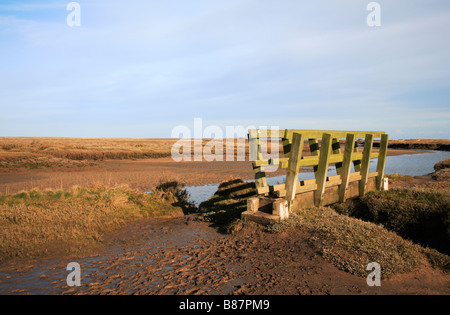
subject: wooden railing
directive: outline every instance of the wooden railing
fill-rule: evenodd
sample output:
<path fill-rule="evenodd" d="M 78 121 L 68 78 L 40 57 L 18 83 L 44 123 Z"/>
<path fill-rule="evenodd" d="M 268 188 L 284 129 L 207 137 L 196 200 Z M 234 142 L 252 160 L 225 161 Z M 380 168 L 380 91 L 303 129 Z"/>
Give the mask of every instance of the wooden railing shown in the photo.
<path fill-rule="evenodd" d="M 359 181 L 359 196 L 364 195 L 367 191 L 367 182 L 369 178 L 376 177 L 376 189 L 381 190 L 384 173 L 388 142 L 388 135 L 380 131 L 337 131 L 315 130 L 249 130 L 249 148 L 255 176 L 255 183 L 258 195 L 265 195 L 272 194 L 286 199 L 290 206 L 296 195 L 314 191 L 314 205 L 321 206 L 326 187 L 338 186 L 339 201 L 344 202 L 347 198 L 347 190 L 350 182 Z M 275 165 L 286 170 L 286 183 L 272 186 L 267 184 L 265 168 L 271 165 Z M 277 159 L 265 159 L 261 147 L 261 143 L 270 140 L 281 141 L 283 156 Z M 308 166 L 313 167 L 315 179 L 310 180 L 299 180 L 299 168 Z M 369 173 L 370 160 L 378 157 L 376 172 Z M 330 164 L 334 164 L 337 175 L 328 177 L 328 171 Z M 379 152 L 373 152 L 373 140 L 380 138 Z M 305 143 L 309 146 L 310 156 L 302 156 Z M 363 139 L 364 146 L 361 152 L 356 139 Z M 345 147 L 342 153 L 341 144 L 345 138 Z M 350 169 L 353 163 L 354 172 Z"/>

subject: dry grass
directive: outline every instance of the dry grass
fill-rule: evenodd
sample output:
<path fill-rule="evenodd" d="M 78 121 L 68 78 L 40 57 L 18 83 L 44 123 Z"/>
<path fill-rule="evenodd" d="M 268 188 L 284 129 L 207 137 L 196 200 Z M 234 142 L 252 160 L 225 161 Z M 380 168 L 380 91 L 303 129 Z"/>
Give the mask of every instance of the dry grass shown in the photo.
<path fill-rule="evenodd" d="M 161 216 L 182 215 L 181 208 L 172 205 L 170 201 L 153 194 L 147 194 L 133 190 L 125 186 L 111 188 L 101 185 L 97 185 L 87 188 L 77 186 L 68 191 L 36 191 L 24 192 L 14 195 L 0 196 L 0 262 L 15 258 L 33 258 L 51 255 L 55 253 L 74 254 L 99 247 L 106 233 L 122 228 L 130 220 Z"/>
<path fill-rule="evenodd" d="M 338 212 L 368 221 L 383 225 L 385 228 L 395 232 L 405 238 L 410 239 L 417 243 L 434 248 L 446 254 L 450 254 L 450 192 L 446 189 L 419 187 L 413 188 L 401 189 L 393 189 L 388 191 L 376 192 L 371 192 L 364 196 L 356 200 L 335 207 Z"/>
<path fill-rule="evenodd" d="M 128 159 L 151 158 L 165 157 L 170 156 L 171 147 L 175 143 L 176 139 L 127 139 L 87 138 L 57 138 L 51 137 L 47 138 L 3 137 L 0 140 L 0 160 L 5 161 L 19 158 L 26 159 L 47 157 L 48 158 L 77 161 L 86 160 L 94 161 L 108 159 Z M 50 163 L 54 167 L 56 163 Z"/>
<path fill-rule="evenodd" d="M 159 158 L 170 157 L 175 143 L 182 144 L 182 149 L 186 150 L 190 147 L 191 160 L 199 152 L 203 153 L 205 159 L 209 156 L 218 154 L 218 150 L 222 145 L 223 159 L 226 160 L 227 149 L 226 145 L 233 143 L 234 159 L 241 153 L 248 158 L 248 141 L 242 139 L 218 139 L 214 140 L 208 139 L 202 139 L 202 141 L 192 140 L 166 139 L 100 138 L 68 138 L 46 137 L 0 137 L 0 168 L 8 169 L 21 168 L 28 168 L 33 169 L 49 167 L 76 167 L 92 165 L 94 161 L 113 160 Z M 266 146 L 262 140 L 262 147 Z M 183 151 L 179 153 L 189 153 Z"/>
<path fill-rule="evenodd" d="M 386 174 L 386 176 L 389 180 L 389 183 L 406 182 L 412 182 L 414 179 L 414 177 L 408 175 L 404 175 L 395 173 L 393 174 Z"/>
<path fill-rule="evenodd" d="M 406 196 L 391 196 L 390 200 L 401 210 L 395 212 L 398 216 L 393 216 L 391 223 L 396 225 L 397 229 L 348 216 L 348 213 L 339 213 L 328 207 L 297 210 L 291 218 L 266 227 L 266 231 L 273 233 L 286 232 L 293 228 L 309 232 L 314 246 L 318 247 L 323 257 L 339 268 L 350 273 L 360 276 L 367 276 L 366 266 L 371 262 L 378 262 L 382 268 L 382 277 L 388 278 L 396 274 L 408 272 L 427 265 L 432 265 L 445 271 L 450 271 L 450 257 L 435 250 L 418 245 L 407 239 L 407 235 L 399 236 L 400 230 L 408 230 L 420 235 L 428 226 L 431 221 L 435 223 L 428 231 L 435 237 L 440 238 L 443 226 L 448 223 L 448 198 L 442 196 L 446 190 L 435 190 L 433 195 L 424 194 L 419 189 L 411 189 L 402 191 Z M 240 180 L 233 180 L 221 184 L 214 196 L 200 205 L 203 220 L 212 222 L 224 231 L 233 232 L 240 229 L 244 223 L 240 219 L 241 212 L 246 210 L 246 198 L 255 194 L 253 183 L 245 183 Z M 381 211 L 389 211 L 389 207 L 385 209 L 386 204 L 376 199 L 376 193 L 365 196 L 367 204 Z M 370 216 L 371 211 L 366 209 L 363 213 Z M 400 194 L 394 191 L 386 193 Z M 341 205 L 341 212 L 345 208 Z M 430 220 L 426 220 L 427 214 Z"/>
<path fill-rule="evenodd" d="M 371 262 L 378 262 L 382 269 L 382 278 L 387 279 L 396 274 L 409 272 L 430 264 L 443 269 L 448 268 L 448 256 L 420 246 L 402 238 L 398 234 L 389 231 L 382 226 L 336 213 L 332 208 L 323 208 L 303 209 L 298 211 L 295 216 L 268 227 L 269 232 L 282 232 L 294 228 L 308 231 L 312 235 L 311 240 L 320 250 L 323 257 L 342 270 L 362 277 L 367 276 L 366 266 Z"/>

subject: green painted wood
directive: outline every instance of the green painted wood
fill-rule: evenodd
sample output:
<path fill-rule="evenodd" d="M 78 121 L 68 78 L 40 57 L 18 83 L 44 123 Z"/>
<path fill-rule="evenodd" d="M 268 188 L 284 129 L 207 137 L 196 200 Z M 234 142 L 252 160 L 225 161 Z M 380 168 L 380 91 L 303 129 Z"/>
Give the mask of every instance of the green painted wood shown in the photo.
<path fill-rule="evenodd" d="M 381 190 L 383 181 L 385 165 L 387 153 L 388 145 L 389 135 L 385 134 L 386 135 L 382 135 L 380 143 L 379 154 L 377 164 L 377 172 L 378 174 L 376 182 L 376 186 L 377 190 Z"/>
<path fill-rule="evenodd" d="M 372 134 L 367 134 L 365 138 L 365 141 L 360 173 L 362 178 L 361 179 L 359 183 L 359 192 L 360 196 L 364 195 L 366 191 L 366 186 L 369 173 L 370 161 L 370 156 L 372 151 L 373 143 L 373 138 L 374 138 Z"/>
<path fill-rule="evenodd" d="M 282 138 L 283 152 L 283 154 L 285 158 L 289 158 L 291 149 L 291 144 L 289 140 L 290 139 Z"/>
<path fill-rule="evenodd" d="M 258 156 L 257 153 L 258 149 L 257 134 L 256 130 L 249 130 L 248 140 L 249 142 L 249 160 L 254 162 L 258 160 Z"/>
<path fill-rule="evenodd" d="M 332 141 L 332 147 L 333 155 L 339 155 L 342 153 L 340 147 L 340 143 L 338 138 L 333 138 Z M 342 162 L 336 162 L 335 165 L 336 171 L 338 175 L 340 175 L 342 167 Z"/>
<path fill-rule="evenodd" d="M 304 156 L 299 163 L 299 167 L 312 166 L 317 166 L 319 163 L 319 156 Z M 274 164 L 278 164 L 280 168 L 286 168 L 290 159 L 282 158 L 280 159 L 274 159 L 270 161 L 259 161 L 256 165 L 269 165 L 271 161 Z M 334 154 L 330 156 L 329 163 L 342 163 L 344 158 L 343 154 L 340 155 Z M 352 161 L 358 161 L 362 160 L 363 153 L 360 152 L 352 154 Z M 374 152 L 370 155 L 370 159 L 378 157 L 378 153 Z"/>
<path fill-rule="evenodd" d="M 355 172 L 360 172 L 361 168 L 361 166 L 362 160 L 361 162 L 362 156 L 361 159 L 359 159 L 353 160 L 353 164 Z M 354 147 L 354 152 L 356 153 L 360 153 L 357 142 L 355 140 Z"/>
<path fill-rule="evenodd" d="M 342 182 L 339 188 L 339 198 L 340 202 L 345 202 L 351 170 L 352 157 L 354 150 L 354 146 L 356 139 L 355 134 L 347 134 L 346 140 L 342 165 L 341 174 L 341 178 Z"/>
<path fill-rule="evenodd" d="M 314 201 L 316 206 L 320 206 L 323 200 L 323 195 L 325 190 L 325 186 L 328 170 L 329 161 L 331 150 L 331 138 L 332 138 L 331 134 L 325 133 L 321 136 L 322 139 L 320 151 L 318 168 L 316 178 L 317 189 L 314 195 Z"/>
<path fill-rule="evenodd" d="M 317 139 L 315 138 L 310 138 L 308 140 L 311 156 L 316 157 L 320 156 L 319 155 L 319 144 Z M 317 177 L 318 164 L 317 162 L 317 165 L 313 165 L 315 177 Z M 318 162 L 318 158 L 317 161 Z"/>
<path fill-rule="evenodd" d="M 381 135 L 385 134 L 385 132 L 379 131 L 351 131 L 329 130 L 312 130 L 290 129 L 285 130 L 284 138 L 291 140 L 293 133 L 301 133 L 305 139 L 309 139 L 313 138 L 320 139 L 324 133 L 331 134 L 332 138 L 345 139 L 347 134 L 351 133 L 355 135 L 356 138 L 364 138 L 367 133 L 372 134 L 374 138 L 381 138 Z"/>
<path fill-rule="evenodd" d="M 291 153 L 287 170 L 285 187 L 286 191 L 286 199 L 290 209 L 290 206 L 295 197 L 297 185 L 299 181 L 298 179 L 299 165 L 299 161 L 300 161 L 303 149 L 303 139 L 304 139 L 302 135 L 297 133 L 293 133 L 293 139 L 291 149 Z"/>

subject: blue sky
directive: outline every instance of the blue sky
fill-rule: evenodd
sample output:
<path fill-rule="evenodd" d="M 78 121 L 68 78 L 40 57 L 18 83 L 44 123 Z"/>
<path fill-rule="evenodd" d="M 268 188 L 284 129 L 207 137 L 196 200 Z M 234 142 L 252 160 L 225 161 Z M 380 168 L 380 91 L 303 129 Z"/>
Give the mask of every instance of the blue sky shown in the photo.
<path fill-rule="evenodd" d="M 446 0 L 404 0 L 378 1 L 381 7 L 381 27 L 370 27 L 366 24 L 368 0 L 320 1 L 280 0 L 232 0 L 222 1 L 200 0 L 93 0 L 77 1 L 81 7 L 81 27 L 69 27 L 66 22 L 68 1 L 4 1 L 0 1 L 0 136 L 133 137 L 170 137 L 172 129 L 179 125 L 193 126 L 194 118 L 202 118 L 203 126 L 216 125 L 225 130 L 225 126 L 277 126 L 281 128 L 347 130 L 383 130 L 391 135 L 391 139 L 406 138 L 450 138 L 450 2 Z"/>

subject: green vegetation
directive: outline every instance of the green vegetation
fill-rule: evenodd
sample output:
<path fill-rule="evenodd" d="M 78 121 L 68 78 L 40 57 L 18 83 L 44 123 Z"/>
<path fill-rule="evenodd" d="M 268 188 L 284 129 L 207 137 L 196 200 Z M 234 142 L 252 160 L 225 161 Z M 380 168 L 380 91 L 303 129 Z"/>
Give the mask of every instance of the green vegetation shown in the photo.
<path fill-rule="evenodd" d="M 179 200 L 169 192 L 162 198 L 161 191 L 152 194 L 148 194 L 133 190 L 125 186 L 110 188 L 100 185 L 87 188 L 81 187 L 74 187 L 69 191 L 36 191 L 24 192 L 14 195 L 0 195 L 0 262 L 15 258 L 33 258 L 52 255 L 56 253 L 73 254 L 84 252 L 102 245 L 103 236 L 107 233 L 120 229 L 128 222 L 149 217 L 172 216 L 182 215 L 181 208 L 173 205 L 173 201 Z"/>
<path fill-rule="evenodd" d="M 414 177 L 408 175 L 404 175 L 395 173 L 393 174 L 387 174 L 386 177 L 388 177 L 390 183 L 401 182 L 410 182 L 414 180 Z"/>
<path fill-rule="evenodd" d="M 405 238 L 409 239 L 424 246 L 428 246 L 434 248 L 443 253 L 450 254 L 450 192 L 446 190 L 441 190 L 422 188 L 411 188 L 409 189 L 393 189 L 388 191 L 378 192 L 372 192 L 359 199 L 343 204 L 335 206 L 336 211 L 340 213 L 378 224 L 382 224 L 387 229 L 393 231 Z"/>

